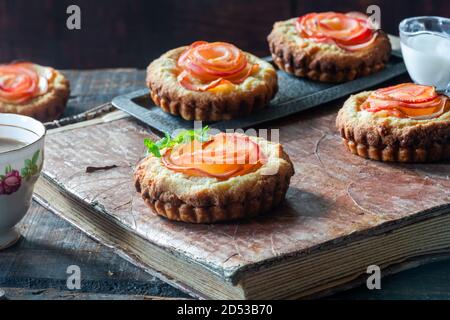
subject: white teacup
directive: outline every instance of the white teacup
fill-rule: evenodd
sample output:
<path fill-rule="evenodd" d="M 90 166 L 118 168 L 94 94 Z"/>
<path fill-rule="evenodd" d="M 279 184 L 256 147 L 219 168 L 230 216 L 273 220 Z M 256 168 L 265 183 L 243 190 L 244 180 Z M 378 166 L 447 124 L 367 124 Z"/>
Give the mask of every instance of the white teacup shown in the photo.
<path fill-rule="evenodd" d="M 8 247 L 14 244 L 20 237 L 20 233 L 15 229 L 15 225 L 24 217 L 30 207 L 34 186 L 41 171 L 43 165 L 45 136 L 46 131 L 43 124 L 29 117 L 19 115 L 0 113 L 0 250 Z"/>

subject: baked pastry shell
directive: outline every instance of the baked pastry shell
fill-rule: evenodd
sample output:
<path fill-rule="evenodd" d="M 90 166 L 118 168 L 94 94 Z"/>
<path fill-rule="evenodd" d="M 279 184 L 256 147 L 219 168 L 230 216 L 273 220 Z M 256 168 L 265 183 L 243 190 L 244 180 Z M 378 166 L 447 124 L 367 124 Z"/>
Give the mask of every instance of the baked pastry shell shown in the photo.
<path fill-rule="evenodd" d="M 0 100 L 0 113 L 13 113 L 32 117 L 42 122 L 49 122 L 58 119 L 63 114 L 70 95 L 70 86 L 69 82 L 65 77 L 65 76 L 56 70 L 54 70 L 55 76 L 53 80 L 50 84 L 50 90 L 46 93 L 40 96 L 38 96 L 24 103 L 18 104 L 8 103 Z"/>
<path fill-rule="evenodd" d="M 408 118 L 399 118 L 391 116 L 384 117 L 368 111 L 360 111 L 360 106 L 372 92 L 366 91 L 350 97 L 338 113 L 336 121 L 336 125 L 343 139 L 344 144 L 351 153 L 374 160 L 394 162 L 429 162 L 450 159 L 450 104 L 448 99 L 445 108 L 445 112 L 437 118 L 425 120 L 415 120 Z"/>
<path fill-rule="evenodd" d="M 135 186 L 149 208 L 156 214 L 172 220 L 193 223 L 210 223 L 254 217 L 268 211 L 277 205 L 283 200 L 288 189 L 291 177 L 294 173 L 293 165 L 288 156 L 279 144 L 273 144 L 259 138 L 255 138 L 263 149 L 268 150 L 268 161 L 259 169 L 246 175 L 234 177 L 224 181 L 206 177 L 195 177 L 187 176 L 182 173 L 175 172 L 163 166 L 160 159 L 153 156 L 149 156 L 140 162 L 135 172 Z"/>
<path fill-rule="evenodd" d="M 271 64 L 252 55 L 245 52 L 250 63 L 256 63 L 260 65 L 260 70 L 248 78 L 241 84 L 235 85 L 235 89 L 225 93 L 215 92 L 199 92 L 186 89 L 179 84 L 176 78 L 178 71 L 176 67 L 176 63 L 180 55 L 187 47 L 181 47 L 172 50 L 164 54 L 149 65 L 147 69 L 147 86 L 150 90 L 151 97 L 155 104 L 161 107 L 164 112 L 179 116 L 186 120 L 216 121 L 233 119 L 247 115 L 266 106 L 278 91 L 278 81 L 276 71 Z"/>
<path fill-rule="evenodd" d="M 379 30 L 377 37 L 373 43 L 367 47 L 356 51 L 347 51 L 335 45 L 315 43 L 311 40 L 301 38 L 295 28 L 295 18 L 284 21 L 276 22 L 268 38 L 269 47 L 271 52 L 274 63 L 282 70 L 299 77 L 305 77 L 316 81 L 336 83 L 344 82 L 348 81 L 377 72 L 384 68 L 389 59 L 391 50 L 391 45 L 388 37 L 383 31 Z"/>

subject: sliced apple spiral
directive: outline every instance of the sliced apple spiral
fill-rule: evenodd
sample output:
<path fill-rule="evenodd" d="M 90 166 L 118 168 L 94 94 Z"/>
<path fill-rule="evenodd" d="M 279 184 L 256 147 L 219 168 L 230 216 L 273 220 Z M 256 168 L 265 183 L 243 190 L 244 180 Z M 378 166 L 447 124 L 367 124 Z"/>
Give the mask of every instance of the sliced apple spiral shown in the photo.
<path fill-rule="evenodd" d="M 203 177 L 212 177 L 221 180 L 225 180 L 235 176 L 241 176 L 257 170 L 265 163 L 266 158 L 260 149 L 258 144 L 254 142 L 247 136 L 235 134 L 226 134 L 222 133 L 215 136 L 210 140 L 206 142 L 200 142 L 196 140 L 175 147 L 166 151 L 162 158 L 163 165 L 172 170 L 192 176 Z"/>
<path fill-rule="evenodd" d="M 245 79 L 258 70 L 259 65 L 249 63 L 245 54 L 232 44 L 221 42 L 216 42 L 210 43 L 202 41 L 197 41 L 188 47 L 180 56 L 177 63 L 180 70 L 178 77 L 179 83 L 188 90 L 199 91 L 207 91 L 223 84 L 237 84 L 242 83 Z"/>
<path fill-rule="evenodd" d="M 440 116 L 445 111 L 445 107 L 447 100 L 446 96 L 437 94 L 434 87 L 414 84 L 412 83 L 406 83 L 377 90 L 371 94 L 365 102 L 361 105 L 361 109 L 371 112 L 387 111 L 387 114 L 402 118 L 409 118 L 418 120 L 427 119 L 431 119 Z"/>
<path fill-rule="evenodd" d="M 377 34 L 371 27 L 367 16 L 361 13 L 354 12 L 345 14 L 333 12 L 325 12 L 321 13 L 310 13 L 298 18 L 296 22 L 296 27 L 302 37 L 320 43 L 334 44 L 343 49 L 351 51 L 359 50 L 368 46 L 375 41 Z"/>
<path fill-rule="evenodd" d="M 0 65 L 0 100 L 7 103 L 20 104 L 28 101 L 35 97 L 42 95 L 48 92 L 49 82 L 54 75 L 54 71 L 52 68 L 44 67 L 28 62 L 21 63 L 17 63 Z"/>

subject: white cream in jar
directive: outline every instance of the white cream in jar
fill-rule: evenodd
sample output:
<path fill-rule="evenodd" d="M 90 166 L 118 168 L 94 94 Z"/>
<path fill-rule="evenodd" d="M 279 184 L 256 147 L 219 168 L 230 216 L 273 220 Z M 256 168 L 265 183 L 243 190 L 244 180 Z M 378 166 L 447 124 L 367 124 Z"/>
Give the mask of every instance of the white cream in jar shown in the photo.
<path fill-rule="evenodd" d="M 438 17 L 415 17 L 403 20 L 400 24 L 400 33 L 402 54 L 409 74 L 413 81 L 419 84 L 426 85 L 433 85 L 439 90 L 450 90 L 450 19 Z"/>
<path fill-rule="evenodd" d="M 450 83 L 450 38 L 446 38 L 432 34 L 422 34 L 408 38 L 400 43 L 405 63 L 409 73 L 414 82 L 421 84 L 432 85 L 442 90 L 446 88 Z"/>

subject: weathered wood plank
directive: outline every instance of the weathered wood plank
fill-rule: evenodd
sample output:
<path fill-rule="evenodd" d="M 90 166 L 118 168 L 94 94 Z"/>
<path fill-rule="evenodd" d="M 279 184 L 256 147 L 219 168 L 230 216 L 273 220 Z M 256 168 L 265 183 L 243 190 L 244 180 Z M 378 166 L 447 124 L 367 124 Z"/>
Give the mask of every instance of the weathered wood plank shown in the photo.
<path fill-rule="evenodd" d="M 61 290 L 67 290 L 66 284 L 68 275 L 66 271 L 69 266 L 76 265 L 81 268 L 81 292 L 105 292 L 121 294 L 127 293 L 166 296 L 185 296 L 184 294 L 152 276 L 135 267 L 115 254 L 111 249 L 107 248 L 92 240 L 68 224 L 34 202 L 30 211 L 20 225 L 23 237 L 17 245 L 5 251 L 0 252 L 0 287 L 46 288 L 51 287 Z"/>
<path fill-rule="evenodd" d="M 33 289 L 35 290 L 20 288 L 6 288 L 0 291 L 0 300 L 178 300 L 183 298 L 170 298 L 145 295 L 135 295 L 113 294 L 92 293 L 88 293 L 69 291 L 64 291 L 52 289 Z"/>
<path fill-rule="evenodd" d="M 71 83 L 71 93 L 67 108 L 63 116 L 66 117 L 81 113 L 94 107 L 109 102 L 118 95 L 125 94 L 145 87 L 145 71 L 133 69 L 107 69 L 105 70 L 73 71 L 73 70 L 63 71 Z"/>

